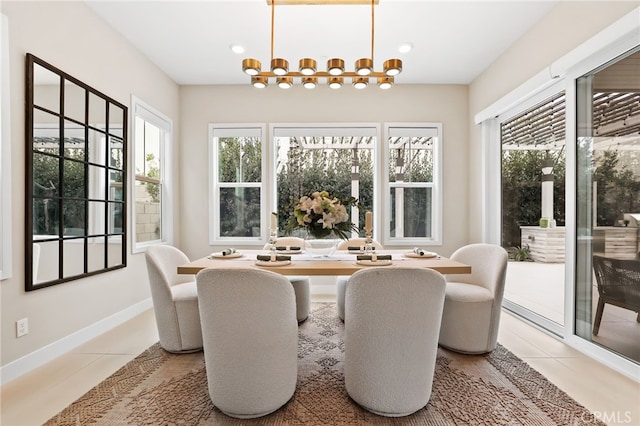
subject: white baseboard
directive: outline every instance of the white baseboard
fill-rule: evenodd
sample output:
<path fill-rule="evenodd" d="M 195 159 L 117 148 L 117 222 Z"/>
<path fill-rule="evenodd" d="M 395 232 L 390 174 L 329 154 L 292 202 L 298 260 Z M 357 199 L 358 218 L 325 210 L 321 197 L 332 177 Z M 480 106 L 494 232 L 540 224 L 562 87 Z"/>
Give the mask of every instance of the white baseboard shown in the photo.
<path fill-rule="evenodd" d="M 83 344 L 140 314 L 153 307 L 151 298 L 148 298 L 80 330 L 20 358 L 5 365 L 0 368 L 0 385 L 3 385 L 38 367 L 43 365 Z"/>

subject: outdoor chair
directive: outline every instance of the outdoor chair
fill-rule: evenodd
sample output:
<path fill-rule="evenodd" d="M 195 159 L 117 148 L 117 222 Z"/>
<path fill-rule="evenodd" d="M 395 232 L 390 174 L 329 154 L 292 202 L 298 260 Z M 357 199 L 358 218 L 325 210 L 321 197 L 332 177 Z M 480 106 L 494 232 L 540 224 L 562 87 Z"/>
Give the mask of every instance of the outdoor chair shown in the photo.
<path fill-rule="evenodd" d="M 633 311 L 637 313 L 636 321 L 640 323 L 640 261 L 633 259 L 620 259 L 610 258 L 594 255 L 593 258 L 593 267 L 595 275 L 599 297 L 592 332 L 594 336 L 598 335 L 605 304 L 609 304 Z"/>

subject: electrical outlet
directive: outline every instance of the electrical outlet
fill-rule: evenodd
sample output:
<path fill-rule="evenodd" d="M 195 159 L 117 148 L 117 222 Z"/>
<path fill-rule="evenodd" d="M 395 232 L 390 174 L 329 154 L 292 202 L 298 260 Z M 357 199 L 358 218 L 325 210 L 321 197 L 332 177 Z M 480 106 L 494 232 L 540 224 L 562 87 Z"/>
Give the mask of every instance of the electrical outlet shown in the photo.
<path fill-rule="evenodd" d="M 17 321 L 16 322 L 16 337 L 21 337 L 28 334 L 29 330 L 28 323 L 28 318 L 24 318 Z"/>

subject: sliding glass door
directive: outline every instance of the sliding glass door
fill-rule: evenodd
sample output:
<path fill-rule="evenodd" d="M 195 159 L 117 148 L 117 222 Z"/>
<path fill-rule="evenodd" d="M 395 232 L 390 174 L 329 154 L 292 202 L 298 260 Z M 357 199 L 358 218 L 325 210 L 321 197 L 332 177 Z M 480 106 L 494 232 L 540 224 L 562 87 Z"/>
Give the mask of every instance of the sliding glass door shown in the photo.
<path fill-rule="evenodd" d="M 563 92 L 554 93 L 525 110 L 521 110 L 500 120 L 501 162 L 501 204 L 502 210 L 501 233 L 501 244 L 510 253 L 505 292 L 505 306 L 523 316 L 542 324 L 557 333 L 564 322 L 565 253 L 565 96 Z"/>
<path fill-rule="evenodd" d="M 577 192 L 576 313 L 576 334 L 636 362 L 640 362 L 640 230 L 640 49 L 636 49 L 579 78 L 576 83 L 577 99 Z"/>

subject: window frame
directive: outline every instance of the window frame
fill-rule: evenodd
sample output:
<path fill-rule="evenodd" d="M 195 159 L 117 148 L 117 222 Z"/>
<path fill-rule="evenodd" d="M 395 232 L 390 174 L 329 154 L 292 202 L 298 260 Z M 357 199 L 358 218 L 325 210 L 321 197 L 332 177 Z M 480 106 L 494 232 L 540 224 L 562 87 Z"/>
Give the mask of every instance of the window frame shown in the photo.
<path fill-rule="evenodd" d="M 131 222 L 132 242 L 132 253 L 138 253 L 145 252 L 148 247 L 165 244 L 173 244 L 173 212 L 171 208 L 173 197 L 172 173 L 171 169 L 173 149 L 173 122 L 170 118 L 136 96 L 132 95 L 131 100 L 132 121 L 131 174 L 131 212 L 132 218 Z M 161 231 L 159 239 L 141 242 L 137 242 L 136 224 L 137 220 L 135 191 L 137 181 L 141 180 L 149 182 L 149 178 L 136 174 L 136 150 L 137 118 L 141 118 L 144 122 L 148 122 L 158 128 L 161 132 L 160 143 L 160 160 L 158 164 L 160 171 L 160 178 L 156 180 L 160 187 Z"/>
<path fill-rule="evenodd" d="M 269 186 L 267 182 L 269 160 L 267 147 L 270 143 L 264 123 L 210 123 L 208 132 L 209 162 L 209 245 L 235 245 L 244 246 L 265 244 L 269 230 L 263 225 L 268 223 L 269 206 L 266 201 L 269 200 Z M 261 182 L 228 182 L 222 183 L 218 181 L 219 171 L 219 151 L 215 142 L 216 130 L 232 134 L 237 130 L 236 136 L 247 136 L 252 132 L 258 131 L 261 142 Z M 220 196 L 220 189 L 227 187 L 252 187 L 259 188 L 261 204 L 260 209 L 260 232 L 258 236 L 244 237 L 225 237 L 220 235 L 220 223 L 218 215 L 218 211 Z"/>
<path fill-rule="evenodd" d="M 433 182 L 404 182 L 401 186 L 389 181 L 387 168 L 385 166 L 382 190 L 382 198 L 385 202 L 382 213 L 386 223 L 390 223 L 391 218 L 390 191 L 391 187 L 416 188 L 432 188 L 432 218 L 431 223 L 432 237 L 417 238 L 397 237 L 391 237 L 391 230 L 385 226 L 382 241 L 382 245 L 399 246 L 437 246 L 442 245 L 443 191 L 443 153 L 443 125 L 439 122 L 419 122 L 414 123 L 402 122 L 388 122 L 384 124 L 383 137 L 382 164 L 388 166 L 390 159 L 389 138 L 394 129 L 436 129 L 438 135 L 433 144 Z"/>
<path fill-rule="evenodd" d="M 326 130 L 329 136 L 334 136 L 342 130 L 362 128 L 369 132 L 374 128 L 376 140 L 384 140 L 384 144 L 378 143 L 373 147 L 374 170 L 373 191 L 380 196 L 374 198 L 373 206 L 374 216 L 374 238 L 381 240 L 383 244 L 393 246 L 413 246 L 417 245 L 430 246 L 442 245 L 443 191 L 443 124 L 439 122 L 391 122 L 387 123 L 271 123 L 267 134 L 265 123 L 209 123 L 209 244 L 213 246 L 227 244 L 253 246 L 262 245 L 266 242 L 268 234 L 269 212 L 275 211 L 277 206 L 276 181 L 276 152 L 275 135 L 282 136 L 283 129 L 295 132 L 299 129 L 309 129 L 310 136 L 316 135 Z M 388 223 L 391 216 L 388 195 L 391 186 L 387 173 L 387 167 L 389 160 L 389 141 L 388 136 L 391 128 L 424 129 L 435 129 L 438 135 L 433 142 L 433 182 L 404 183 L 403 187 L 432 188 L 432 236 L 423 238 L 390 237 L 390 231 L 382 225 Z M 214 129 L 238 130 L 238 136 L 242 136 L 242 131 L 250 129 L 259 129 L 262 143 L 262 180 L 259 185 L 251 183 L 251 186 L 259 187 L 261 191 L 261 229 L 259 237 L 221 237 L 217 209 L 219 205 L 220 188 L 227 186 L 239 186 L 235 183 L 229 184 L 221 184 L 217 180 L 218 172 L 218 151 L 214 143 Z M 386 229 L 380 234 L 381 229 Z"/>

